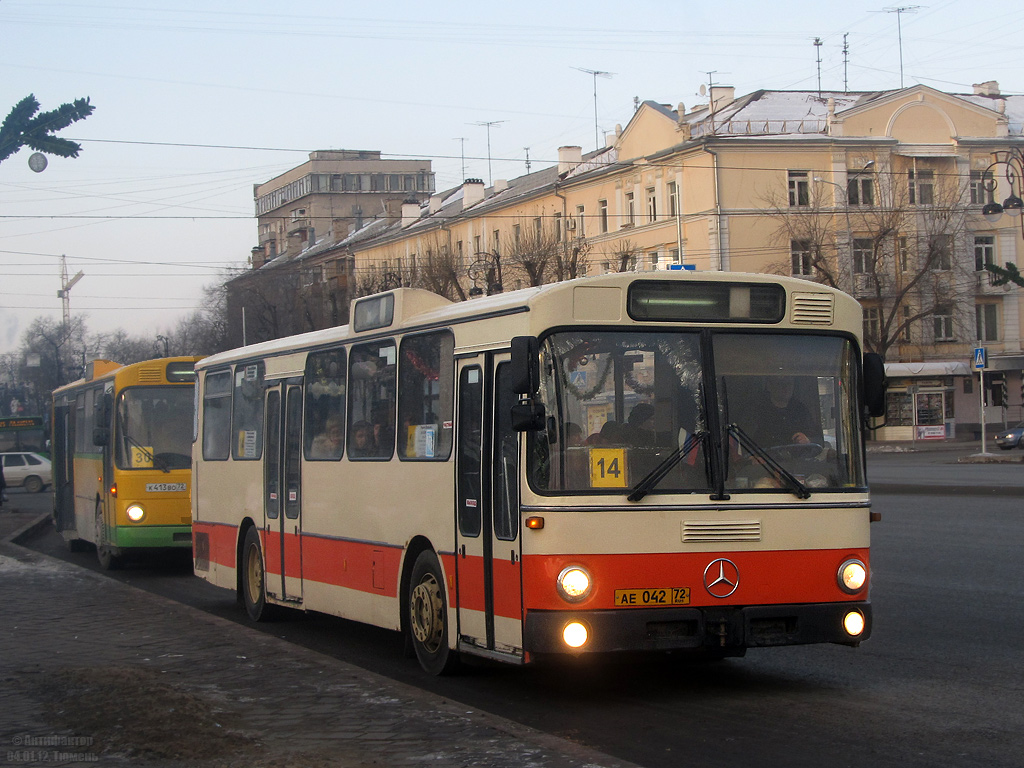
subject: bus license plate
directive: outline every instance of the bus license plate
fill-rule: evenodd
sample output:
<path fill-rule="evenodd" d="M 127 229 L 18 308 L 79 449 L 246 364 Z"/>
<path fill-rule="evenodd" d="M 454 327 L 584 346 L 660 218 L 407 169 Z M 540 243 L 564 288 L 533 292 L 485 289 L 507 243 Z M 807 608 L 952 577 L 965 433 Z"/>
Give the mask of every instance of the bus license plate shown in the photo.
<path fill-rule="evenodd" d="M 625 589 L 614 591 L 615 607 L 642 607 L 688 605 L 690 601 L 690 587 L 677 588 Z"/>

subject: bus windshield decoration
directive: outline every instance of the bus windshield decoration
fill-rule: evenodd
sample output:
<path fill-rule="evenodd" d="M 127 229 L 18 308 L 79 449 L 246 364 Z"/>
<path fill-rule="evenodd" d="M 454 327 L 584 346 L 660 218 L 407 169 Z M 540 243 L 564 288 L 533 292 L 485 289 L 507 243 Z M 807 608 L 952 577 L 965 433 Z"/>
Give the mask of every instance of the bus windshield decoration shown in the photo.
<path fill-rule="evenodd" d="M 400 288 L 353 301 L 351 324 L 220 353 L 197 363 L 195 478 L 191 489 L 195 574 L 235 593 L 252 621 L 284 609 L 322 612 L 403 632 L 420 665 L 432 675 L 450 672 L 465 654 L 524 665 L 543 657 L 630 651 L 691 652 L 714 658 L 743 655 L 748 648 L 823 643 L 855 646 L 871 636 L 870 501 L 866 480 L 864 430 L 884 396 L 878 360 L 863 359 L 863 311 L 855 298 L 790 276 L 676 272 L 612 273 L 453 303 L 421 289 Z M 166 446 L 147 425 L 160 401 L 141 388 L 115 399 L 120 431 L 111 438 L 126 457 L 125 490 L 136 473 L 153 485 L 180 482 Z M 69 414 L 93 414 L 92 400 L 65 400 Z"/>
<path fill-rule="evenodd" d="M 785 315 L 785 291 L 780 285 L 695 281 L 681 284 L 675 281 L 639 280 L 630 287 L 628 298 L 628 310 L 631 317 L 638 320 L 689 322 L 737 322 L 778 323 Z"/>

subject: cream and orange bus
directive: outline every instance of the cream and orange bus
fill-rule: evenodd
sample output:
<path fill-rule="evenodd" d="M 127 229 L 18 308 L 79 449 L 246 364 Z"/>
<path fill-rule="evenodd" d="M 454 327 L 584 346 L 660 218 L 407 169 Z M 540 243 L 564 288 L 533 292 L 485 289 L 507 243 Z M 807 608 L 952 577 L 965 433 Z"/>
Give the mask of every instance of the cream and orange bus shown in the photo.
<path fill-rule="evenodd" d="M 871 519 L 862 431 L 884 400 L 880 360 L 861 353 L 862 308 L 845 294 L 805 281 L 775 276 L 661 272 L 610 274 L 454 303 L 427 291 L 400 289 L 355 300 L 349 325 L 258 344 L 208 357 L 197 365 L 199 391 L 193 498 L 194 568 L 199 577 L 236 592 L 254 621 L 283 606 L 327 613 L 402 631 L 426 671 L 445 673 L 463 653 L 523 664 L 545 655 L 638 651 L 693 651 L 712 656 L 737 656 L 754 647 L 826 642 L 856 645 L 871 632 L 869 529 Z"/>
<path fill-rule="evenodd" d="M 195 364 L 199 357 L 171 357 L 122 366 L 109 360 L 95 360 L 87 366 L 85 378 L 54 390 L 52 418 L 52 459 L 55 525 L 73 551 L 94 546 L 103 568 L 117 569 L 129 558 L 144 557 L 161 550 L 187 551 L 191 546 L 191 519 L 190 515 L 191 439 L 195 408 Z"/>

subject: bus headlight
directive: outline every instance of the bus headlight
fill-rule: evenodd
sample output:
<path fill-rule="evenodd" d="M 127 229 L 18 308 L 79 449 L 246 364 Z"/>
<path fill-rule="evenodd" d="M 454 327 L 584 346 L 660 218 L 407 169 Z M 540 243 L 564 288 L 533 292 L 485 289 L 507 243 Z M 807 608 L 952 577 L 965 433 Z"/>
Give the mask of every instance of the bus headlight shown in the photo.
<path fill-rule="evenodd" d="M 133 504 L 127 507 L 126 513 L 129 519 L 133 522 L 139 522 L 145 517 L 145 511 L 141 505 Z"/>
<path fill-rule="evenodd" d="M 573 621 L 565 625 L 562 635 L 564 643 L 571 648 L 578 649 L 587 643 L 589 633 L 586 626 L 582 623 L 578 621 Z"/>
<path fill-rule="evenodd" d="M 559 575 L 556 583 L 558 591 L 562 598 L 569 602 L 580 602 L 589 595 L 591 588 L 591 579 L 589 573 L 584 569 L 578 566 L 570 566 L 563 569 Z"/>
<path fill-rule="evenodd" d="M 850 636 L 855 638 L 860 636 L 863 632 L 865 628 L 865 620 L 863 614 L 859 611 L 849 611 L 844 617 L 843 622 L 844 629 Z"/>
<path fill-rule="evenodd" d="M 849 594 L 855 594 L 863 589 L 867 581 L 867 569 L 863 562 L 858 559 L 849 559 L 840 565 L 837 575 L 837 581 L 840 589 Z"/>

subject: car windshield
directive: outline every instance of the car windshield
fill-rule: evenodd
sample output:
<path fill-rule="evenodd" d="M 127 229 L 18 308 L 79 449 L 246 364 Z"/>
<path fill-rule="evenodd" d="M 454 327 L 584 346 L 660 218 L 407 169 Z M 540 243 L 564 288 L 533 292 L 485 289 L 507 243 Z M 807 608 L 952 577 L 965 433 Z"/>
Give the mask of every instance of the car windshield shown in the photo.
<path fill-rule="evenodd" d="M 541 394 L 548 418 L 545 431 L 530 434 L 529 445 L 530 481 L 541 493 L 625 494 L 634 502 L 652 493 L 733 493 L 775 491 L 806 497 L 810 491 L 847 489 L 864 485 L 863 459 L 854 393 L 856 352 L 850 340 L 836 336 L 727 332 L 615 332 L 556 333 L 543 340 Z"/>
<path fill-rule="evenodd" d="M 117 466 L 122 469 L 186 469 L 191 467 L 191 450 L 193 399 L 193 387 L 177 386 L 132 387 L 123 391 L 118 399 L 116 427 L 117 432 L 115 457 Z"/>

